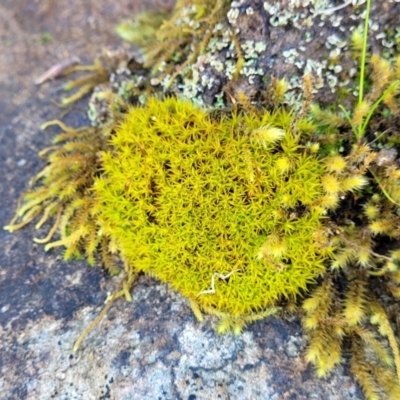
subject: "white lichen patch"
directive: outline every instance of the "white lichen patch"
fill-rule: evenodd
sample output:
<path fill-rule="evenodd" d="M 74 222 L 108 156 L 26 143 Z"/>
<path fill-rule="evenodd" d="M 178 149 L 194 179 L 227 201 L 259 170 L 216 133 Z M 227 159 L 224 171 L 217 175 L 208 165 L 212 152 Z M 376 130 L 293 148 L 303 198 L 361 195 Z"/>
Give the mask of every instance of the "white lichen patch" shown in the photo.
<path fill-rule="evenodd" d="M 239 9 L 237 8 L 231 8 L 227 14 L 227 16 L 228 20 L 231 25 L 235 25 L 237 19 L 239 15 Z"/>

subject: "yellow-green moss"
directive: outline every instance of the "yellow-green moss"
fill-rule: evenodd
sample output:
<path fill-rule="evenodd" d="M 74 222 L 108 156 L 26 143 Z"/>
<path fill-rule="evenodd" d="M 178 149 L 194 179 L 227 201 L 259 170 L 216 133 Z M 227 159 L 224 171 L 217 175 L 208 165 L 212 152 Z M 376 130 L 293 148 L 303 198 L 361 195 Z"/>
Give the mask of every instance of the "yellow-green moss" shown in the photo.
<path fill-rule="evenodd" d="M 264 309 L 283 297 L 294 297 L 325 270 L 324 261 L 330 250 L 315 242 L 313 235 L 322 229 L 322 218 L 326 210 L 323 206 L 325 191 L 323 181 L 325 167 L 318 157 L 305 150 L 301 143 L 310 134 L 312 126 L 304 120 L 297 121 L 296 135 L 291 129 L 293 118 L 286 112 L 237 113 L 214 120 L 204 111 L 187 102 L 173 98 L 162 101 L 151 98 L 145 107 L 132 108 L 111 140 L 111 149 L 102 155 L 104 173 L 95 182 L 94 189 L 99 203 L 96 210 L 102 233 L 108 235 L 132 270 L 145 272 L 171 284 L 185 296 L 198 302 L 203 309 L 212 308 L 237 316 Z M 215 291 L 210 290 L 212 279 L 215 283 Z M 224 276 L 230 274 L 228 279 L 221 279 L 217 274 Z"/>

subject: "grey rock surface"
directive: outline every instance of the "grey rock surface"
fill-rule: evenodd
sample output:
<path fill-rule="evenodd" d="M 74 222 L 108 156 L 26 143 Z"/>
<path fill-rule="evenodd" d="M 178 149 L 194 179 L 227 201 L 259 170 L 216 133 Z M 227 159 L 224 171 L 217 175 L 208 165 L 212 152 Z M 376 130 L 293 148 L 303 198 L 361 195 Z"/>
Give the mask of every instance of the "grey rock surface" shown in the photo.
<path fill-rule="evenodd" d="M 90 268 L 82 261 L 64 262 L 60 251 L 45 253 L 42 246 L 33 243 L 32 238 L 43 234 L 30 226 L 12 235 L 0 230 L 0 399 L 72 399 L 114 399 L 118 400 L 167 399 L 324 399 L 328 400 L 361 399 L 362 395 L 345 367 L 338 368 L 326 379 L 317 379 L 302 356 L 305 345 L 299 322 L 295 320 L 268 319 L 253 325 L 241 336 L 219 336 L 214 331 L 214 322 L 210 317 L 203 323 L 196 322 L 186 301 L 167 286 L 143 275 L 133 288 L 133 302 L 117 301 L 102 321 L 87 337 L 76 354 L 72 354 L 72 346 L 79 335 L 100 312 L 108 293 L 112 292 L 118 283 L 118 278 L 109 279 L 99 268 Z M 113 33 L 115 23 L 139 8 L 140 2 L 121 0 L 117 2 L 73 0 L 67 2 L 45 1 L 1 0 L 0 5 L 0 226 L 7 224 L 12 216 L 19 196 L 24 191 L 32 174 L 40 170 L 42 164 L 36 152 L 50 144 L 54 129 L 42 133 L 38 128 L 44 121 L 60 116 L 60 111 L 49 101 L 60 96 L 60 80 L 37 87 L 33 84 L 35 78 L 56 62 L 75 55 L 89 62 L 104 46 L 116 46 L 118 42 Z M 86 123 L 85 103 L 79 103 L 66 118 L 66 122 L 75 126 Z M 155 5 L 166 7 L 168 2 L 162 1 Z"/>

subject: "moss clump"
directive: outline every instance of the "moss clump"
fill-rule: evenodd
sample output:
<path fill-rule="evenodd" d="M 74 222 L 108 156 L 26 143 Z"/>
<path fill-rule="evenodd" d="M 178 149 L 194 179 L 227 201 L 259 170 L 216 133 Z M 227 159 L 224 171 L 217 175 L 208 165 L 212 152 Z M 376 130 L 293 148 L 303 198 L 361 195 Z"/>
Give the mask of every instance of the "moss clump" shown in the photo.
<path fill-rule="evenodd" d="M 107 137 L 110 133 L 110 127 L 97 128 L 89 127 L 74 129 L 59 121 L 55 120 L 42 125 L 43 130 L 51 125 L 58 125 L 63 131 L 54 138 L 53 145 L 41 151 L 40 155 L 47 161 L 47 165 L 34 177 L 30 190 L 22 196 L 22 202 L 13 219 L 4 229 L 12 232 L 21 228 L 39 216 L 42 216 L 35 226 L 37 230 L 50 221 L 54 221 L 45 238 L 34 239 L 36 243 L 46 244 L 46 250 L 59 246 L 66 247 L 64 255 L 65 260 L 85 256 L 91 265 L 95 265 L 95 254 L 101 247 L 103 265 L 112 274 L 116 274 L 118 270 L 108 255 L 108 242 L 107 238 L 98 233 L 98 226 L 92 212 L 95 201 L 91 187 L 94 181 L 94 176 L 99 173 L 100 162 L 99 152 L 107 147 Z M 54 234 L 60 235 L 58 240 L 52 241 Z"/>
<path fill-rule="evenodd" d="M 111 149 L 102 155 L 104 174 L 95 182 L 94 189 L 98 200 L 97 217 L 103 233 L 107 235 L 120 251 L 130 270 L 149 273 L 174 287 L 205 310 L 210 308 L 235 316 L 261 311 L 283 297 L 294 297 L 325 270 L 324 261 L 330 249 L 314 241 L 314 233 L 322 230 L 322 217 L 326 210 L 322 205 L 326 194 L 323 183 L 325 168 L 322 162 L 300 144 L 311 132 L 312 126 L 304 120 L 297 121 L 295 134 L 292 127 L 293 117 L 286 112 L 250 114 L 237 113 L 214 120 L 205 112 L 186 102 L 172 98 L 162 101 L 151 98 L 145 107 L 132 108 L 111 140 Z M 220 275 L 230 278 L 215 280 Z M 209 290 L 212 280 L 216 286 Z"/>

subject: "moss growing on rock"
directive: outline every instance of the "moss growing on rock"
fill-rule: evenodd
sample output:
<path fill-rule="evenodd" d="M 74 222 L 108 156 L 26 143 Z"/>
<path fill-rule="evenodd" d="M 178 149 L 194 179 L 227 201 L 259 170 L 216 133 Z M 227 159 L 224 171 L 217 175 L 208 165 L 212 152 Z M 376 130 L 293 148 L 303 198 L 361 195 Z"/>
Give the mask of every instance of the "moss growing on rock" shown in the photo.
<path fill-rule="evenodd" d="M 85 254 L 92 263 L 96 248 L 101 243 L 101 257 L 110 266 L 111 253 L 119 253 L 125 262 L 123 289 L 113 294 L 111 300 L 128 293 L 138 272 L 144 272 L 167 282 L 188 298 L 196 316 L 202 319 L 202 311 L 220 318 L 218 331 L 239 333 L 245 324 L 274 313 L 281 300 L 298 298 L 300 293 L 307 297 L 298 311 L 310 341 L 305 357 L 316 367 L 317 376 L 324 376 L 343 360 L 343 349 L 350 349 L 350 366 L 368 399 L 400 398 L 400 357 L 398 348 L 400 280 L 399 269 L 399 240 L 400 171 L 398 167 L 398 117 L 399 57 L 394 65 L 379 56 L 371 56 L 372 76 L 369 93 L 364 95 L 367 77 L 367 50 L 368 4 L 361 50 L 361 67 L 358 103 L 338 113 L 310 103 L 312 89 L 310 78 L 305 79 L 305 99 L 298 115 L 281 105 L 287 86 L 285 80 L 274 79 L 259 105 L 239 91 L 226 93 L 232 108 L 209 113 L 177 98 L 158 99 L 145 96 L 142 106 L 131 107 L 125 115 L 126 103 L 111 119 L 110 125 L 99 130 L 66 131 L 62 143 L 44 153 L 49 164 L 37 177 L 38 188 L 27 195 L 18 214 L 22 223 L 14 221 L 6 228 L 13 232 L 43 212 L 39 227 L 49 218 L 56 217 L 51 234 L 60 226 L 61 239 L 46 246 L 65 245 L 67 257 Z M 214 2 L 180 2 L 171 22 L 164 24 L 158 34 L 170 32 L 148 55 L 158 71 L 164 66 L 166 74 L 175 79 L 210 43 L 215 20 L 208 26 L 203 12 L 214 9 L 213 16 L 226 13 L 229 1 Z M 187 23 L 197 27 L 181 36 L 172 22 L 178 22 L 185 10 Z M 179 50 L 186 50 L 180 69 L 174 70 L 176 60 L 180 58 Z M 146 85 L 153 79 L 149 73 L 140 77 Z M 190 54 L 190 43 L 195 36 L 194 51 Z M 235 62 L 241 57 L 237 50 Z"/>
<path fill-rule="evenodd" d="M 314 235 L 323 229 L 322 220 L 327 210 L 326 203 L 327 192 L 324 186 L 326 168 L 320 159 L 302 146 L 314 127 L 302 118 L 293 127 L 294 118 L 287 112 L 236 113 L 214 120 L 202 110 L 186 102 L 172 98 L 162 101 L 151 98 L 146 106 L 131 109 L 111 140 L 111 149 L 102 155 L 103 171 L 102 177 L 96 180 L 94 188 L 98 203 L 96 210 L 102 233 L 110 237 L 127 263 L 130 275 L 133 271 L 146 272 L 170 283 L 186 297 L 198 303 L 203 311 L 211 308 L 235 316 L 261 311 L 283 297 L 293 298 L 326 269 L 323 262 L 332 249 L 314 241 Z M 217 277 L 221 275 L 229 277 L 229 281 Z"/>

